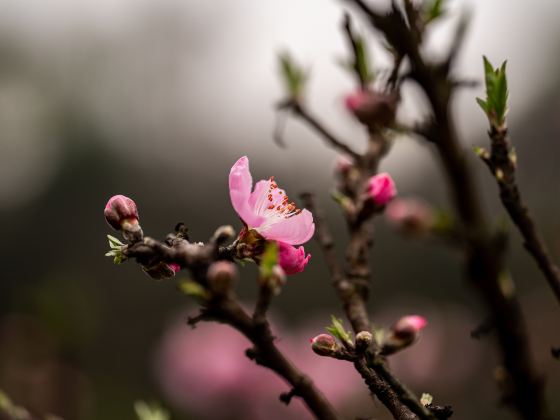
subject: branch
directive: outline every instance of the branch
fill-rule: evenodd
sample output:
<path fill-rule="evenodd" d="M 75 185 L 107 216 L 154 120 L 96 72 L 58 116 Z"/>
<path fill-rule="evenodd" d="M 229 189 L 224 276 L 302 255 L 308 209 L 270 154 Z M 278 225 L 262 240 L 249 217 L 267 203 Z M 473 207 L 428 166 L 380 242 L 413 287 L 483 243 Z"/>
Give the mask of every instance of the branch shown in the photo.
<path fill-rule="evenodd" d="M 359 62 L 363 57 L 360 58 L 359 43 L 353 31 L 351 17 L 349 13 L 345 13 L 342 26 L 345 33 L 353 55 L 353 69 L 360 86 L 363 89 L 367 88 L 369 81 L 363 76 L 365 76 L 360 70 L 360 66 Z"/>
<path fill-rule="evenodd" d="M 343 309 L 355 332 L 366 331 L 370 330 L 369 318 L 365 302 L 359 289 L 346 278 L 334 252 L 334 244 L 330 230 L 324 220 L 322 211 L 317 207 L 312 193 L 305 193 L 301 196 L 305 207 L 313 213 L 316 230 L 315 240 L 317 240 L 323 251 L 327 265 L 333 280 L 333 285 L 343 305 Z"/>
<path fill-rule="evenodd" d="M 505 294 L 500 286 L 499 276 L 503 273 L 503 245 L 499 245 L 500 240 L 489 233 L 489 229 L 484 219 L 470 170 L 467 165 L 465 154 L 459 144 L 450 109 L 450 99 L 453 88 L 445 67 L 428 65 L 424 62 L 414 35 L 410 32 L 398 8 L 393 4 L 392 10 L 386 16 L 373 11 L 361 0 L 349 0 L 368 17 L 373 27 L 382 32 L 393 47 L 410 60 L 411 76 L 420 86 L 427 96 L 434 115 L 434 125 L 431 131 L 431 139 L 436 146 L 445 171 L 447 175 L 455 208 L 460 217 L 466 238 L 466 252 L 467 256 L 466 271 L 471 282 L 479 291 L 495 321 L 503 362 L 511 380 L 511 392 L 506 393 L 505 398 L 509 404 L 516 408 L 522 418 L 527 420 L 546 419 L 542 380 L 534 368 L 528 344 L 527 329 L 520 306 L 513 292 Z"/>
<path fill-rule="evenodd" d="M 205 289 L 203 306 L 199 315 L 189 319 L 188 323 L 193 326 L 202 321 L 216 321 L 230 325 L 247 337 L 254 346 L 248 353 L 255 362 L 272 370 L 284 379 L 293 389 L 287 394 L 301 397 L 309 409 L 318 419 L 337 420 L 341 419 L 324 395 L 315 387 L 314 383 L 288 360 L 275 345 L 273 336 L 266 316 L 266 312 L 272 297 L 272 290 L 264 285 L 261 288 L 260 297 L 253 317 L 249 316 L 233 296 L 233 291 L 215 293 L 208 289 L 206 274 L 209 265 L 220 258 L 230 259 L 235 253 L 235 247 L 219 247 L 228 232 L 219 229 L 208 244 L 192 244 L 185 239 L 170 235 L 166 244 L 150 238 L 145 238 L 141 241 L 127 245 L 123 251 L 127 258 L 135 258 L 141 264 L 176 263 L 190 270 L 195 282 Z"/>
<path fill-rule="evenodd" d="M 479 155 L 496 180 L 500 191 L 500 200 L 524 239 L 524 247 L 533 256 L 560 304 L 560 270 L 552 261 L 546 246 L 535 224 L 528 208 L 521 196 L 516 180 L 516 160 L 515 153 L 508 138 L 506 127 L 492 128 L 489 132 L 491 143 L 491 149 L 490 153 L 480 150 Z"/>
<path fill-rule="evenodd" d="M 340 153 L 348 155 L 356 160 L 360 160 L 360 154 L 355 151 L 342 141 L 340 140 L 333 134 L 306 109 L 299 101 L 290 100 L 279 105 L 279 109 L 283 109 L 291 111 L 298 117 L 310 125 L 313 129 L 319 133 L 327 145 Z"/>
<path fill-rule="evenodd" d="M 322 249 L 330 272 L 333 279 L 333 285 L 343 305 L 344 311 L 355 333 L 371 330 L 366 304 L 366 298 L 358 285 L 346 278 L 334 252 L 334 245 L 330 231 L 323 218 L 322 210 L 318 209 L 312 194 L 306 193 L 301 195 L 304 204 L 314 215 L 314 220 L 316 227 L 316 233 L 315 237 Z M 372 393 L 386 406 L 396 419 L 408 420 L 413 419 L 434 420 L 434 416 L 420 404 L 419 400 L 403 386 L 385 366 L 380 363 L 372 363 L 370 368 L 363 356 L 354 360 L 354 366 L 361 376 Z M 377 350 L 375 340 L 373 340 L 370 354 L 374 354 Z M 379 366 L 384 366 L 382 372 L 378 371 Z M 393 388 L 397 384 L 401 386 L 397 389 Z"/>
<path fill-rule="evenodd" d="M 341 418 L 320 391 L 316 388 L 311 379 L 298 370 L 280 351 L 274 344 L 274 339 L 267 321 L 259 325 L 244 311 L 237 301 L 228 298 L 219 302 L 211 304 L 206 310 L 217 320 L 232 326 L 248 338 L 254 346 L 249 353 L 251 358 L 258 364 L 266 367 L 274 371 L 292 386 L 292 390 L 280 397 L 285 403 L 289 403 L 292 396 L 297 396 L 302 398 L 307 406 L 317 419 L 332 420 L 340 420 Z"/>

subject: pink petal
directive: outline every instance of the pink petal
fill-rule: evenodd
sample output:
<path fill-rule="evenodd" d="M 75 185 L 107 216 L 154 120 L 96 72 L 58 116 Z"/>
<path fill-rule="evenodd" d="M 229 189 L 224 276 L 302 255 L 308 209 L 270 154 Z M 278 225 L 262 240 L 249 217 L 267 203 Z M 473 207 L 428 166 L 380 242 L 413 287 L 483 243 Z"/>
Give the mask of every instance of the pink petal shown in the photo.
<path fill-rule="evenodd" d="M 306 257 L 305 251 L 303 246 L 297 247 L 287 244 L 283 242 L 278 242 L 279 250 L 279 263 L 282 268 L 287 275 L 290 275 L 302 272 L 312 256 L 309 253 Z"/>
<path fill-rule="evenodd" d="M 249 200 L 249 205 L 254 213 L 258 215 L 258 211 L 256 209 L 260 203 L 259 203 L 262 198 L 266 196 L 266 194 L 269 189 L 271 182 L 270 180 L 259 180 L 255 185 L 254 191 L 251 194 Z"/>
<path fill-rule="evenodd" d="M 315 228 L 312 213 L 305 209 L 299 214 L 280 220 L 274 224 L 266 225 L 261 229 L 256 230 L 268 240 L 274 240 L 286 243 L 292 245 L 298 245 L 306 242 L 313 236 Z"/>
<path fill-rule="evenodd" d="M 254 213 L 252 208 L 249 203 L 249 200 L 251 196 L 252 182 L 252 178 L 249 169 L 249 162 L 247 157 L 243 156 L 235 163 L 231 169 L 229 177 L 229 181 L 230 199 L 235 210 L 244 223 L 252 227 L 258 227 L 264 219 Z"/>

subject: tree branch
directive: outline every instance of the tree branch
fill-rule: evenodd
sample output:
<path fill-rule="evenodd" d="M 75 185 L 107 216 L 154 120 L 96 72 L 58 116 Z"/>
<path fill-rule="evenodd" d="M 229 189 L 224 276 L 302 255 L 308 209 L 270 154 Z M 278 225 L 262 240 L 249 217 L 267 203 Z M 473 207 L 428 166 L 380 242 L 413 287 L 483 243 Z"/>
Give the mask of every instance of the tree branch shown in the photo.
<path fill-rule="evenodd" d="M 448 180 L 455 208 L 463 225 L 463 231 L 466 237 L 466 252 L 467 256 L 466 271 L 471 282 L 479 291 L 495 322 L 503 363 L 509 375 L 510 390 L 505 393 L 505 400 L 517 410 L 524 420 L 546 419 L 542 380 L 534 368 L 529 348 L 526 325 L 518 302 L 513 292 L 504 293 L 500 285 L 500 276 L 503 271 L 503 245 L 499 245 L 500 239 L 489 233 L 489 229 L 484 219 L 470 170 L 467 165 L 465 154 L 459 144 L 449 105 L 453 86 L 447 74 L 448 66 L 433 66 L 426 64 L 421 56 L 418 43 L 395 4 L 386 16 L 373 11 L 361 0 L 349 0 L 368 17 L 373 27 L 382 32 L 393 47 L 402 54 L 407 56 L 410 62 L 411 76 L 420 86 L 427 96 L 434 115 L 434 125 L 430 131 L 431 139 L 436 146 Z"/>
<path fill-rule="evenodd" d="M 298 101 L 290 100 L 281 104 L 278 108 L 292 111 L 294 115 L 300 118 L 312 127 L 317 132 L 318 132 L 328 146 L 341 153 L 349 156 L 356 160 L 360 160 L 360 154 L 355 151 L 341 140 L 340 140 L 321 123 L 315 116 L 311 114 L 309 110 Z"/>
<path fill-rule="evenodd" d="M 341 420 L 334 408 L 309 378 L 293 365 L 274 344 L 274 339 L 265 313 L 273 295 L 268 287 L 262 285 L 260 298 L 253 317 L 249 316 L 234 298 L 232 293 L 212 294 L 212 290 L 207 290 L 208 295 L 199 315 L 188 320 L 190 326 L 202 321 L 215 321 L 227 324 L 235 328 L 249 339 L 254 347 L 249 353 L 257 363 L 270 369 L 283 378 L 292 388 L 289 394 L 300 397 L 318 420 Z M 135 258 L 140 264 L 171 263 L 177 263 L 190 270 L 194 280 L 204 288 L 207 288 L 206 272 L 209 265 L 218 258 L 229 257 L 236 250 L 224 251 L 225 248 L 219 248 L 220 240 L 211 240 L 207 245 L 193 244 L 184 239 L 170 241 L 163 243 L 151 238 L 144 238 L 142 241 L 127 245 L 123 251 L 127 258 Z M 222 250 L 222 255 L 217 251 Z"/>
<path fill-rule="evenodd" d="M 483 152 L 479 155 L 486 164 L 497 182 L 500 192 L 500 200 L 524 239 L 524 246 L 533 257 L 546 279 L 557 299 L 560 304 L 560 269 L 554 263 L 526 205 L 523 200 L 516 181 L 516 160 L 515 153 L 508 138 L 506 127 L 493 128 L 488 133 L 491 140 L 491 153 Z"/>

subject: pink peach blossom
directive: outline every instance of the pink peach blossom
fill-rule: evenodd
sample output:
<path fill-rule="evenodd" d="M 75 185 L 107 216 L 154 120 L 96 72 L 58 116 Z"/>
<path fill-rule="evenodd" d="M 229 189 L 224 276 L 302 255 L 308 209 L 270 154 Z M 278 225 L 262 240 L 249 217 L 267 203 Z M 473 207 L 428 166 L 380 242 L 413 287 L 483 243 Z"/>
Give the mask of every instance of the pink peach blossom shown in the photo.
<path fill-rule="evenodd" d="M 373 176 L 369 179 L 367 192 L 369 197 L 374 201 L 376 205 L 382 206 L 385 205 L 395 197 L 397 193 L 396 187 L 394 182 L 391 176 L 387 173 L 380 173 Z"/>
<path fill-rule="evenodd" d="M 311 257 L 311 254 L 305 255 L 305 251 L 303 246 L 297 248 L 284 242 L 278 242 L 278 252 L 279 264 L 287 275 L 290 275 L 302 272 L 309 261 Z"/>
<path fill-rule="evenodd" d="M 294 203 L 290 202 L 284 190 L 279 188 L 273 177 L 267 180 L 260 180 L 255 185 L 254 191 L 251 191 L 253 185 L 252 178 L 249 168 L 249 159 L 244 155 L 232 166 L 229 177 L 229 186 L 231 202 L 236 212 L 249 229 L 254 229 L 267 240 L 274 240 L 292 245 L 296 245 L 304 243 L 312 237 L 315 227 L 312 214 L 307 209 L 299 210 Z"/>

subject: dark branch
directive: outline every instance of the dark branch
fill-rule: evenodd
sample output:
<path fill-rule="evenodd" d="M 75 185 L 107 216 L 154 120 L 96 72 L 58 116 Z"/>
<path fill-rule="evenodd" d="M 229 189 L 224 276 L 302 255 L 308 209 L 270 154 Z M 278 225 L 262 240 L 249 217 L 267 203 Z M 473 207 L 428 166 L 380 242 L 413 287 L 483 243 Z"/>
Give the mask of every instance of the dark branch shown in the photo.
<path fill-rule="evenodd" d="M 458 141 L 455 126 L 450 109 L 450 98 L 454 87 L 449 77 L 449 66 L 436 66 L 427 64 L 421 55 L 417 39 L 408 28 L 402 15 L 396 5 L 385 15 L 375 12 L 362 0 L 349 0 L 367 16 L 375 29 L 381 31 L 394 49 L 409 58 L 412 78 L 417 82 L 426 94 L 434 115 L 434 125 L 430 131 L 431 141 L 435 144 L 448 179 L 454 205 L 462 224 L 466 239 L 466 272 L 472 284 L 478 289 L 495 323 L 503 361 L 509 375 L 511 392 L 507 394 L 507 402 L 517 410 L 523 419 L 531 420 L 546 419 L 542 380 L 536 372 L 529 349 L 527 329 L 520 306 L 513 292 L 505 294 L 500 286 L 500 276 L 504 272 L 503 259 L 504 246 L 500 244 L 500 239 L 491 234 L 483 216 L 478 194 L 466 161 L 466 156 Z"/>
<path fill-rule="evenodd" d="M 560 269 L 554 263 L 526 205 L 523 200 L 516 181 L 516 160 L 515 153 L 508 138 L 506 127 L 492 128 L 489 132 L 491 143 L 491 153 L 482 153 L 481 158 L 487 165 L 497 182 L 500 192 L 500 200 L 524 239 L 524 246 L 533 257 L 560 304 Z"/>
<path fill-rule="evenodd" d="M 314 116 L 298 101 L 290 100 L 280 105 L 279 109 L 291 110 L 296 116 L 300 118 L 312 127 L 316 131 L 318 132 L 328 146 L 341 153 L 348 155 L 356 160 L 360 160 L 360 155 L 347 145 L 347 144 L 340 140 L 333 134 Z"/>
<path fill-rule="evenodd" d="M 207 289 L 209 295 L 198 315 L 187 320 L 191 327 L 202 321 L 216 321 L 230 325 L 248 338 L 254 346 L 247 354 L 257 363 L 270 369 L 283 378 L 292 388 L 291 394 L 301 397 L 316 418 L 328 420 L 341 420 L 334 408 L 319 390 L 315 387 L 314 383 L 290 362 L 275 345 L 266 314 L 272 295 L 271 289 L 263 285 L 254 317 L 249 316 L 233 296 L 233 292 L 216 294 Z M 210 264 L 225 255 L 229 257 L 236 251 L 230 246 L 227 252 L 220 245 L 229 234 L 229 230 L 219 229 L 207 245 L 193 244 L 182 238 L 175 238 L 165 243 L 147 237 L 140 242 L 129 244 L 123 252 L 129 258 L 136 258 L 140 264 L 170 263 L 177 263 L 190 270 L 195 281 L 203 287 L 207 287 L 206 272 Z"/>

